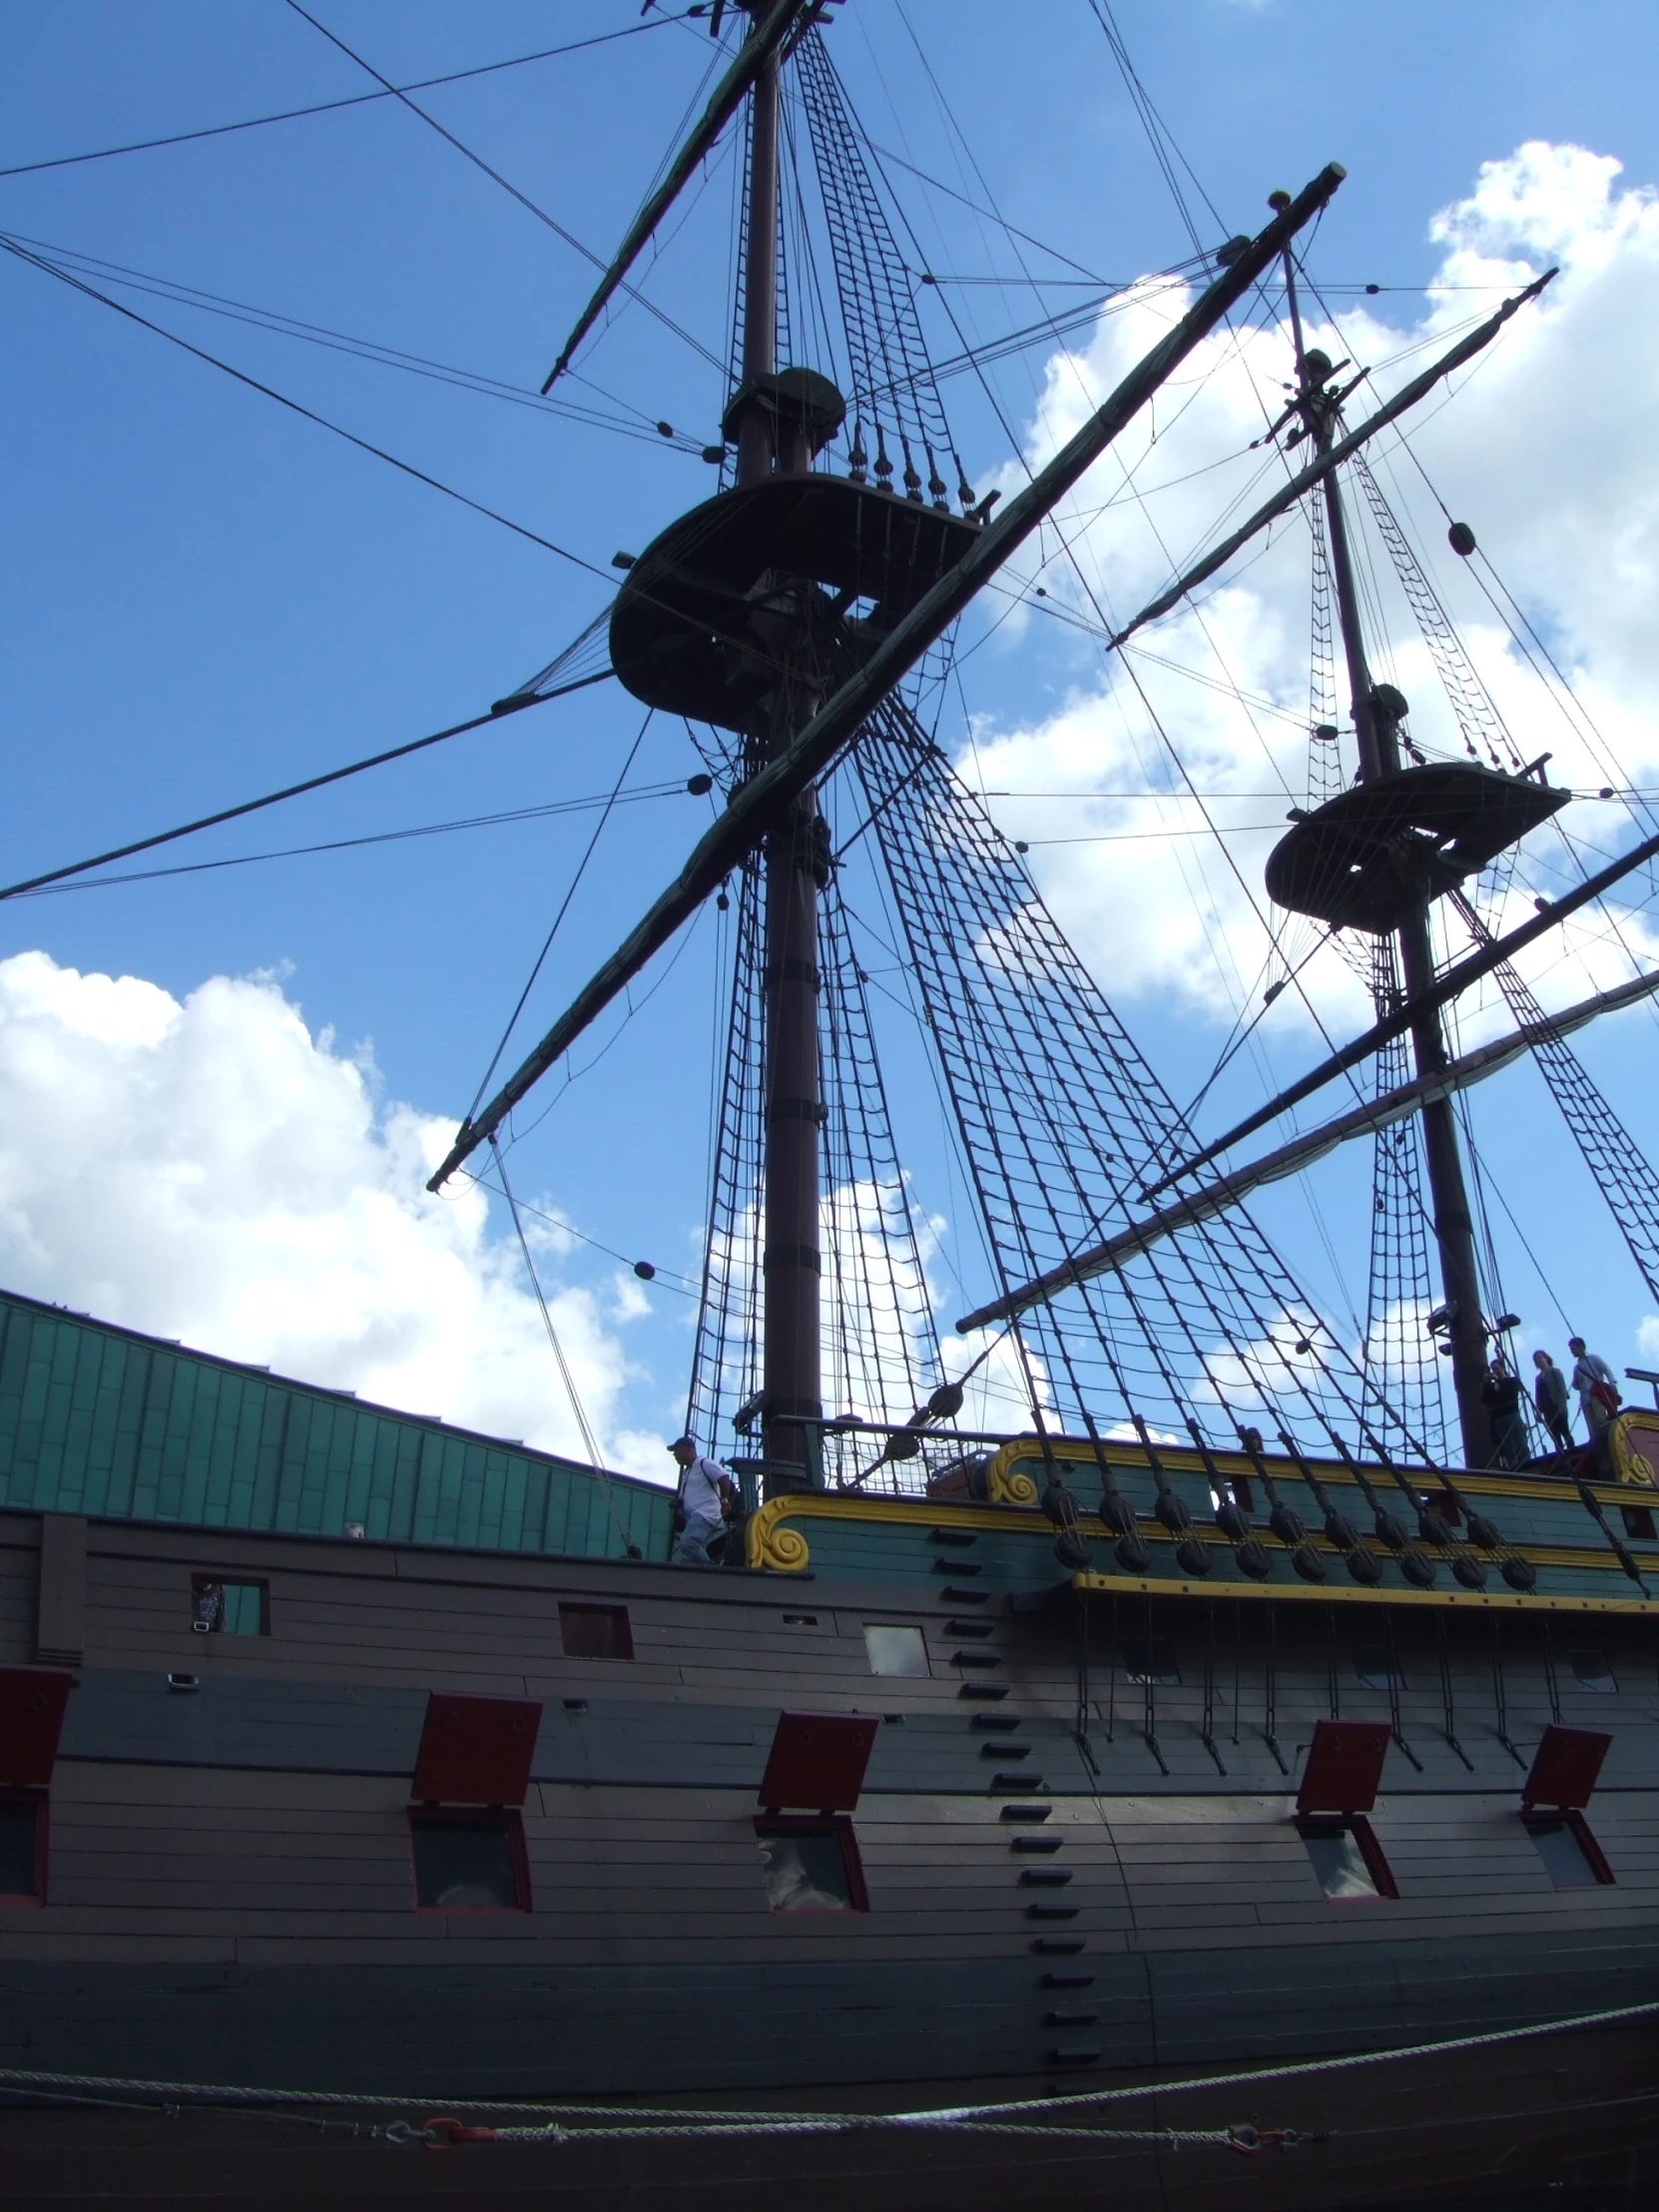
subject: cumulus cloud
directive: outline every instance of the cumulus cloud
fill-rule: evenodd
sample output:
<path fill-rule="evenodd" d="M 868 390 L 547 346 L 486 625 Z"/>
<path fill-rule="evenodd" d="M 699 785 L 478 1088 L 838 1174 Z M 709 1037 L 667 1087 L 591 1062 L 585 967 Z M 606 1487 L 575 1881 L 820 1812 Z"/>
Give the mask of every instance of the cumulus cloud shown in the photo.
<path fill-rule="evenodd" d="M 1022 582 L 1045 589 L 1003 632 L 1027 646 L 1046 635 L 1069 690 L 1058 708 L 1025 725 L 977 728 L 961 770 L 991 792 L 1097 794 L 1067 804 L 992 800 L 999 823 L 1030 843 L 1038 882 L 1081 951 L 1121 999 L 1175 1000 L 1218 1020 L 1261 1005 L 1263 990 L 1294 966 L 1324 1020 L 1350 1024 L 1366 1009 L 1361 976 L 1307 923 L 1269 909 L 1261 872 L 1290 806 L 1308 799 L 1310 530 L 1292 515 L 1192 604 L 1143 634 L 1128 658 L 1105 669 L 1076 626 L 1121 623 L 1283 477 L 1272 451 L 1251 448 L 1281 407 L 1293 357 L 1288 327 L 1217 332 L 1079 488 L 1058 521 L 1082 569 L 1080 581 L 1049 532 Z M 1431 219 L 1441 260 L 1420 320 L 1396 327 L 1370 302 L 1330 314 L 1311 296 L 1309 341 L 1375 369 L 1373 388 L 1384 395 L 1546 266 L 1559 265 L 1557 280 L 1457 382 L 1454 404 L 1431 396 L 1411 426 L 1411 444 L 1454 513 L 1469 520 L 1588 712 L 1575 717 L 1526 664 L 1482 584 L 1483 572 L 1445 550 L 1445 518 L 1401 442 L 1386 432 L 1372 449 L 1377 474 L 1525 759 L 1552 752 L 1551 778 L 1581 791 L 1650 781 L 1659 763 L 1659 663 L 1651 649 L 1651 610 L 1659 580 L 1659 452 L 1649 432 L 1659 394 L 1659 196 L 1621 183 L 1618 163 L 1577 148 L 1533 143 L 1482 169 L 1469 196 Z M 1102 317 L 1087 345 L 1051 356 L 1025 441 L 1026 463 L 1040 466 L 1183 308 L 1189 293 L 1149 282 Z M 1376 546 L 1368 576 L 1391 643 L 1373 643 L 1374 672 L 1406 692 L 1419 744 L 1455 756 L 1463 746 L 1432 661 Z M 1522 961 L 1547 1004 L 1628 978 L 1631 958 L 1595 919 Z M 1500 921 L 1521 919 L 1533 891 L 1559 891 L 1577 870 L 1555 831 L 1536 832 Z M 1595 865 L 1624 817 L 1593 800 L 1572 809 L 1565 825 Z M 1642 964 L 1653 965 L 1659 944 L 1638 913 L 1626 912 L 1623 933 Z M 1465 1042 L 1507 1024 L 1494 992 L 1470 1013 Z M 1282 1029 L 1310 1021 L 1294 989 L 1278 1000 L 1271 1022 Z M 1226 851 L 1197 830 L 1208 817 L 1226 832 Z"/>
<path fill-rule="evenodd" d="M 0 1282 L 192 1346 L 486 1431 L 587 1457 L 516 1251 L 493 1234 L 485 1194 L 474 1186 L 434 1199 L 422 1187 L 452 1135 L 452 1123 L 405 1105 L 381 1105 L 367 1052 L 341 1053 L 327 1033 L 312 1035 L 276 979 L 214 977 L 180 1000 L 146 980 L 78 972 L 33 951 L 0 961 Z M 550 1308 L 589 1419 L 610 1462 L 662 1477 L 662 1439 L 616 1427 L 631 1369 L 621 1333 L 642 1304 L 636 1283 L 609 1300 L 548 1280 Z M 549 1278 L 563 1241 L 555 1228 L 539 1230 Z"/>

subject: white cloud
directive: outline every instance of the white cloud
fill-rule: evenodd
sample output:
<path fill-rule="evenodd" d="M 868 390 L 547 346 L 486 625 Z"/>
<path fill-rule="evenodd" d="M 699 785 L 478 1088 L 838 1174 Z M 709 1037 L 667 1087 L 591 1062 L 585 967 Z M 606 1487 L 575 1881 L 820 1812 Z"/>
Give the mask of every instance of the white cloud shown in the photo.
<path fill-rule="evenodd" d="M 1328 321 L 1311 298 L 1309 341 L 1376 367 L 1384 394 L 1551 262 L 1562 271 L 1538 306 L 1523 311 L 1458 384 L 1452 405 L 1431 396 L 1416 415 L 1411 441 L 1454 513 L 1469 520 L 1573 684 L 1605 742 L 1587 743 L 1522 662 L 1472 569 L 1445 549 L 1445 518 L 1390 432 L 1375 442 L 1373 465 L 1526 758 L 1550 749 L 1552 778 L 1585 789 L 1650 781 L 1659 770 L 1659 660 L 1651 646 L 1659 554 L 1659 195 L 1620 184 L 1618 163 L 1575 148 L 1534 143 L 1482 168 L 1471 195 L 1431 219 L 1441 261 L 1422 321 L 1396 329 L 1369 302 Z M 1138 997 L 1228 1020 L 1281 974 L 1262 917 L 1272 916 L 1293 965 L 1317 942 L 1317 925 L 1269 909 L 1261 870 L 1307 778 L 1310 544 L 1305 523 L 1293 516 L 1192 606 L 1140 636 L 1141 655 L 1107 673 L 1076 633 L 1031 612 L 1004 625 L 1009 643 L 1047 640 L 1074 686 L 1060 708 L 1023 727 L 979 730 L 962 771 L 994 792 L 1160 792 L 1157 798 L 992 805 L 999 823 L 1030 842 L 1037 879 L 1079 950 L 1122 1001 Z M 1288 329 L 1217 333 L 1080 486 L 1060 518 L 1087 580 L 1080 586 L 1050 534 L 1024 565 L 1060 616 L 1121 623 L 1194 556 L 1283 477 L 1279 462 L 1250 446 L 1280 407 L 1292 357 Z M 1026 441 L 1027 463 L 1040 466 L 1180 311 L 1187 295 L 1147 286 L 1102 318 L 1088 344 L 1052 355 Z M 1373 665 L 1412 700 L 1414 735 L 1434 750 L 1462 749 L 1430 656 L 1401 604 Z M 1598 920 L 1576 930 L 1566 962 L 1547 941 L 1528 969 L 1546 1003 L 1560 1004 L 1632 972 Z M 1325 1021 L 1348 1025 L 1365 1011 L 1364 991 L 1343 959 L 1321 950 L 1303 978 Z M 1527 847 L 1538 888 L 1558 891 L 1570 873 L 1558 839 L 1545 830 Z M 1210 838 L 1179 835 L 1203 820 L 1171 758 L 1176 755 L 1228 837 L 1233 866 Z M 1593 802 L 1571 810 L 1567 827 L 1595 846 L 1621 819 Z M 1632 914 L 1625 931 L 1644 965 L 1659 957 L 1656 935 Z M 1308 1022 L 1294 989 L 1277 1001 L 1272 1028 Z M 1495 999 L 1466 1037 L 1506 1025 Z M 1140 842 L 1041 842 L 1131 832 Z M 1378 548 L 1382 600 L 1398 596 Z"/>
<path fill-rule="evenodd" d="M 434 1199 L 422 1187 L 452 1135 L 452 1122 L 377 1100 L 369 1054 L 340 1055 L 326 1032 L 313 1036 L 274 978 L 211 978 L 182 1001 L 141 978 L 77 973 L 34 951 L 0 961 L 0 1280 L 13 1288 L 196 1347 L 479 1429 L 587 1457 L 515 1250 L 491 1234 L 486 1197 L 475 1187 Z M 554 1286 L 552 1258 L 569 1240 L 549 1230 L 537 1256 L 562 1346 L 608 1460 L 663 1478 L 662 1438 L 613 1426 L 631 1369 L 617 1330 L 645 1304 L 630 1278 L 605 1307 L 586 1289 Z"/>

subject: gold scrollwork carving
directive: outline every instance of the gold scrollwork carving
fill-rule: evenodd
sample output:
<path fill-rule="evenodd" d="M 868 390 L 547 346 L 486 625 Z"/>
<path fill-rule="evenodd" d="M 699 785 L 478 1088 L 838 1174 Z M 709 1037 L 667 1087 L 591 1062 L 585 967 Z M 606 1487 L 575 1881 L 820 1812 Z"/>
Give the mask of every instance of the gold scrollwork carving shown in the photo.
<path fill-rule="evenodd" d="M 763 1567 L 786 1572 L 800 1572 L 809 1565 L 810 1549 L 807 1540 L 797 1528 L 780 1524 L 791 1503 L 787 1497 L 768 1501 L 750 1516 L 746 1533 L 747 1563 L 752 1567 Z"/>
<path fill-rule="evenodd" d="M 1000 1452 L 987 1467 L 987 1499 L 993 1503 L 1032 1506 L 1037 1503 L 1038 1493 L 1036 1484 L 1031 1476 L 1008 1465 L 998 1463 L 1001 1458 Z"/>
<path fill-rule="evenodd" d="M 1659 1458 L 1659 1417 L 1639 1409 L 1634 1413 L 1626 1412 L 1616 1417 L 1611 1426 L 1611 1451 L 1616 1478 L 1622 1483 L 1657 1487 L 1654 1461 Z"/>

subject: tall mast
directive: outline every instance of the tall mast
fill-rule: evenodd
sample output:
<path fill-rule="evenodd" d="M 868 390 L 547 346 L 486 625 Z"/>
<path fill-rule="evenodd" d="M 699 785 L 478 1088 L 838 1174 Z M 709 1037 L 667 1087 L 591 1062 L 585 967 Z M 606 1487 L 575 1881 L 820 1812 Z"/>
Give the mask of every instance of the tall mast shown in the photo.
<path fill-rule="evenodd" d="M 765 980 L 767 1009 L 762 1326 L 765 1456 L 768 1493 L 816 1486 L 822 1479 L 816 1429 L 799 1426 L 800 1418 L 821 1419 L 820 1079 L 817 870 L 822 864 L 817 807 L 810 787 L 778 819 L 765 841 Z M 779 62 L 773 53 L 758 74 L 751 96 L 749 202 L 741 378 L 736 417 L 738 489 L 763 484 L 776 470 L 810 469 L 812 454 L 794 435 L 788 417 L 766 398 L 776 367 L 779 181 Z M 809 679 L 784 654 L 763 737 L 751 738 L 746 765 L 751 776 L 785 752 L 821 702 Z"/>
<path fill-rule="evenodd" d="M 1489 1457 L 1490 1422 L 1480 1394 L 1486 1375 L 1486 1331 L 1481 1315 L 1473 1229 L 1451 1099 L 1447 1095 L 1424 1103 L 1420 1112 L 1464 1465 L 1483 1466 Z M 1402 771 L 1397 729 L 1406 705 L 1390 686 L 1374 686 L 1368 666 L 1339 470 L 1333 467 L 1323 479 L 1332 569 L 1363 782 L 1374 785 Z M 1339 422 L 1338 401 L 1327 388 L 1332 369 L 1324 355 L 1305 349 L 1292 252 L 1286 246 L 1284 270 L 1297 360 L 1299 412 L 1322 457 L 1331 449 Z M 1406 998 L 1424 997 L 1436 979 L 1426 900 L 1407 909 L 1394 932 Z M 1451 1062 L 1438 1010 L 1430 1003 L 1412 1021 L 1410 1031 L 1416 1072 L 1420 1078 L 1442 1072 Z"/>

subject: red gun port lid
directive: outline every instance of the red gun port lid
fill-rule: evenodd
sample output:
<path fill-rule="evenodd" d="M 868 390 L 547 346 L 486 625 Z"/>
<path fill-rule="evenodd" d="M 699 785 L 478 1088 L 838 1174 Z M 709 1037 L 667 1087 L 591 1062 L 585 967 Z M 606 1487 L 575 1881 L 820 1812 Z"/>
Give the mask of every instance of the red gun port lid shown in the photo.
<path fill-rule="evenodd" d="M 1386 1723 L 1322 1720 L 1316 1724 L 1297 1804 L 1298 1815 L 1324 1814 L 1357 1815 L 1369 1813 L 1375 1804 L 1391 1730 Z"/>
<path fill-rule="evenodd" d="M 523 1806 L 542 1713 L 541 1702 L 433 1693 L 429 1697 L 411 1789 L 411 1799 L 425 1803 Z"/>
<path fill-rule="evenodd" d="M 764 1807 L 777 1810 L 850 1811 L 856 1808 L 877 1726 L 875 1717 L 784 1713 L 780 1717 L 757 1801 Z"/>
<path fill-rule="evenodd" d="M 1608 1733 L 1551 1724 L 1545 1729 L 1521 1793 L 1523 1808 L 1540 1803 L 1559 1810 L 1580 1811 L 1588 1804 L 1612 1738 Z"/>
<path fill-rule="evenodd" d="M 46 1788 L 51 1780 L 72 1677 L 68 1671 L 28 1668 L 0 1668 L 0 1785 Z"/>

